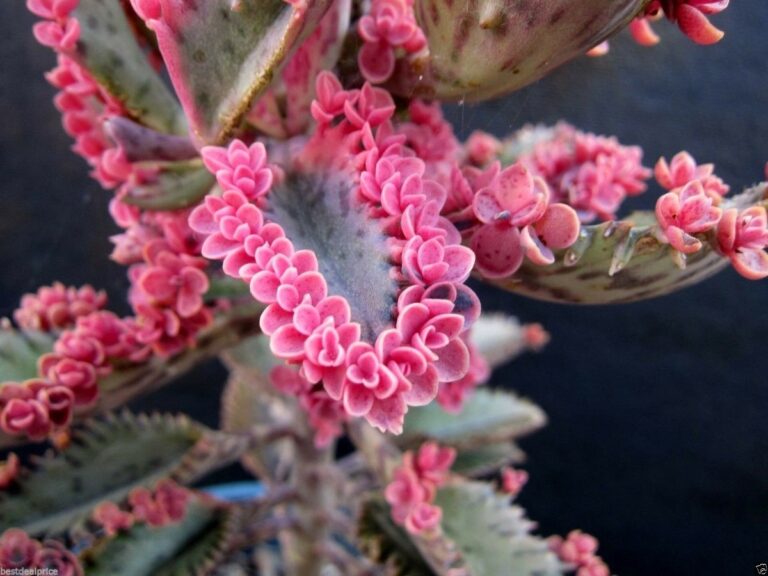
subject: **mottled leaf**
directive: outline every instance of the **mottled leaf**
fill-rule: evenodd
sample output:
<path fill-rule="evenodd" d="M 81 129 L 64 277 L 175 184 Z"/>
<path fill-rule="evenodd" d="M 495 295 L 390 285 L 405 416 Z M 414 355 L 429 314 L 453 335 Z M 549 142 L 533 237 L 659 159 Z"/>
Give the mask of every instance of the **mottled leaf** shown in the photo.
<path fill-rule="evenodd" d="M 132 116 L 148 126 L 161 132 L 186 134 L 186 125 L 178 103 L 158 74 L 154 71 L 142 49 L 137 42 L 121 3 L 116 0 L 79 0 L 73 15 L 80 21 L 81 31 L 74 56 L 98 81 L 111 94 L 118 99 Z"/>
<path fill-rule="evenodd" d="M 254 99 L 268 87 L 277 69 L 300 39 L 303 31 L 315 24 L 330 3 L 326 0 L 288 3 L 283 0 L 211 0 L 200 2 L 173 3 L 163 0 L 161 4 L 164 17 L 147 23 L 156 33 L 159 47 L 171 78 L 191 125 L 193 136 L 200 143 L 222 143 L 240 123 Z"/>
<path fill-rule="evenodd" d="M 678 266 L 682 255 L 659 241 L 656 235 L 653 213 L 639 212 L 631 215 L 627 220 L 583 227 L 580 237 L 572 247 L 558 253 L 556 262 L 549 266 L 537 266 L 528 262 L 510 278 L 487 281 L 504 289 L 537 299 L 563 303 L 592 304 L 624 303 L 661 296 L 701 282 L 727 267 L 730 261 L 716 252 L 716 241 L 713 233 L 699 236 L 704 244 L 703 249 L 687 257 L 684 268 Z M 757 204 L 768 205 L 768 184 L 761 184 L 725 201 L 723 208 L 743 208 Z"/>

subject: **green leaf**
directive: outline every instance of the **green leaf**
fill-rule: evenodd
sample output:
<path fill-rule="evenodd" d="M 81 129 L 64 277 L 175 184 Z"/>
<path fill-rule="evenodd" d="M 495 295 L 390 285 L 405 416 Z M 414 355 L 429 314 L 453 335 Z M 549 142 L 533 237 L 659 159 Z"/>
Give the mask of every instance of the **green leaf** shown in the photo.
<path fill-rule="evenodd" d="M 132 116 L 157 131 L 181 134 L 186 134 L 186 125 L 179 105 L 158 74 L 154 71 L 145 54 L 137 42 L 130 24 L 123 10 L 121 2 L 113 0 L 80 0 L 73 14 L 81 25 L 80 37 L 77 44 L 75 57 L 98 81 L 111 94 L 121 102 Z"/>
<path fill-rule="evenodd" d="M 730 261 L 716 252 L 716 241 L 713 233 L 700 236 L 704 245 L 700 251 L 687 257 L 682 269 L 679 264 L 681 255 L 656 239 L 654 219 L 651 213 L 639 212 L 632 214 L 628 220 L 583 227 L 580 237 L 572 247 L 557 254 L 557 261 L 549 266 L 538 266 L 527 263 L 510 278 L 488 281 L 504 289 L 537 299 L 563 303 L 594 304 L 625 303 L 661 296 L 701 282 L 726 268 Z M 723 202 L 723 208 L 744 208 L 757 204 L 768 205 L 768 184 L 761 184 Z"/>
<path fill-rule="evenodd" d="M 169 75 L 191 124 L 193 134 L 198 143 L 222 144 L 240 123 L 254 99 L 268 87 L 277 69 L 304 32 L 317 22 L 329 5 L 329 0 L 301 3 L 295 7 L 283 0 L 241 0 L 235 4 L 230 0 L 207 0 L 206 2 L 188 3 L 174 14 L 149 23 L 157 36 L 158 44 L 169 71 Z"/>
<path fill-rule="evenodd" d="M 523 510 L 519 507 L 510 505 L 508 496 L 497 494 L 489 483 L 457 480 L 439 490 L 434 503 L 442 508 L 443 514 L 441 525 L 446 536 L 452 540 L 473 576 L 498 576 L 503 574 L 513 576 L 558 576 L 564 573 L 564 568 L 553 553 L 549 550 L 546 541 L 529 533 L 534 523 L 525 518 Z"/>
<path fill-rule="evenodd" d="M 525 455 L 518 446 L 510 442 L 498 442 L 472 448 L 458 450 L 456 458 L 452 467 L 452 471 L 458 474 L 469 477 L 477 477 L 493 473 L 505 466 L 520 463 L 525 459 Z"/>
<path fill-rule="evenodd" d="M 479 388 L 468 400 L 459 414 L 446 413 L 436 402 L 424 407 L 412 409 L 407 413 L 402 441 L 410 446 L 429 440 L 461 449 L 485 446 L 489 444 L 513 439 L 536 430 L 545 424 L 546 418 L 542 410 L 537 406 L 508 392 L 483 388 Z"/>
<path fill-rule="evenodd" d="M 33 534 L 64 532 L 67 527 L 86 516 L 94 506 L 104 500 L 119 501 L 133 488 L 139 486 L 152 487 L 159 479 L 169 476 L 182 483 L 190 482 L 224 462 L 232 461 L 245 448 L 243 439 L 235 439 L 210 431 L 182 416 L 135 416 L 126 412 L 118 416 L 111 415 L 102 420 L 91 420 L 73 435 L 72 444 L 66 451 L 58 454 L 50 453 L 36 462 L 36 468 L 19 476 L 17 491 L 0 493 L 0 532 L 11 526 L 20 527 Z"/>
<path fill-rule="evenodd" d="M 209 503 L 193 502 L 188 507 L 187 513 L 181 522 L 167 526 L 155 528 L 144 525 L 137 525 L 127 532 L 106 541 L 102 545 L 83 554 L 86 573 L 90 576 L 112 576 L 118 574 L 122 576 L 183 576 L 205 574 L 217 565 L 236 532 L 235 514 L 230 510 L 213 508 Z"/>
<path fill-rule="evenodd" d="M 317 256 L 320 270 L 328 285 L 328 293 L 345 297 L 350 304 L 353 321 L 360 323 L 364 339 L 374 341 L 377 334 L 390 325 L 398 287 L 391 276 L 390 253 L 378 223 L 369 218 L 362 207 L 356 205 L 353 195 L 353 186 L 343 174 L 292 175 L 270 193 L 266 214 L 269 219 L 280 224 L 297 249 L 311 249 Z"/>
<path fill-rule="evenodd" d="M 359 544 L 362 550 L 373 562 L 386 566 L 388 569 L 386 573 L 392 576 L 434 576 L 435 574 L 423 558 L 419 550 L 406 531 L 392 520 L 388 504 L 382 498 L 370 498 L 363 505 L 357 527 L 358 531 L 357 535 Z"/>
<path fill-rule="evenodd" d="M 280 363 L 269 350 L 269 339 L 262 334 L 249 339 L 227 352 L 224 358 L 230 370 L 230 376 L 222 396 L 221 409 L 221 427 L 226 433 L 245 433 L 256 426 L 271 427 L 289 424 L 295 415 L 285 396 L 276 392 L 268 378 L 269 371 Z M 241 461 L 245 468 L 266 482 L 278 483 L 285 480 L 295 455 L 295 447 L 292 441 L 286 439 L 274 441 L 264 445 L 257 444 L 243 454 Z"/>
<path fill-rule="evenodd" d="M 195 205 L 214 187 L 215 179 L 199 160 L 174 163 L 163 167 L 155 180 L 145 184 L 130 187 L 126 196 L 123 197 L 123 201 L 147 210 L 158 210 L 162 211 L 179 209 Z"/>
<path fill-rule="evenodd" d="M 0 384 L 4 382 L 18 382 L 38 376 L 37 361 L 40 356 L 51 351 L 53 347 L 54 339 L 50 334 L 39 332 L 14 330 L 10 328 L 0 328 Z"/>

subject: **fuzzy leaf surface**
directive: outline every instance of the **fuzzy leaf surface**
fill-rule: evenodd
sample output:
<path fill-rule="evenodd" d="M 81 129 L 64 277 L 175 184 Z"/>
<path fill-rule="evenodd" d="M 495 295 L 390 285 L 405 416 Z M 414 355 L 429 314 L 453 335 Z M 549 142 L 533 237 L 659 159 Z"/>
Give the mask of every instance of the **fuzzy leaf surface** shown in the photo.
<path fill-rule="evenodd" d="M 497 494 L 489 483 L 458 480 L 438 490 L 435 503 L 443 509 L 442 530 L 453 541 L 473 576 L 497 576 L 503 574 L 514 576 L 558 576 L 563 574 L 563 568 L 557 558 L 549 549 L 546 540 L 530 534 L 533 523 L 525 517 L 523 510 L 519 507 L 510 505 L 508 496 Z"/>
<path fill-rule="evenodd" d="M 320 271 L 328 283 L 328 294 L 346 297 L 352 311 L 352 320 L 361 324 L 363 337 L 373 342 L 376 335 L 391 324 L 393 308 L 397 293 L 397 286 L 390 274 L 389 250 L 378 224 L 365 214 L 364 210 L 355 203 L 351 184 L 343 175 L 328 174 L 294 175 L 270 194 L 268 218 L 280 224 L 298 249 L 311 249 L 317 256 Z"/>

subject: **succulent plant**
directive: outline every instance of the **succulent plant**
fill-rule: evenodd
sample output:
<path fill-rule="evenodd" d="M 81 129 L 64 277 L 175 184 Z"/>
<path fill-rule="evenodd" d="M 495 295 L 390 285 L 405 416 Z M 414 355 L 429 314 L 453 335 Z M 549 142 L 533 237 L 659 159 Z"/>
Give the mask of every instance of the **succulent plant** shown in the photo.
<path fill-rule="evenodd" d="M 543 410 L 513 393 L 484 387 L 493 368 L 526 351 L 542 349 L 549 337 L 541 326 L 485 313 L 468 282 L 470 276 L 513 292 L 556 302 L 603 304 L 655 297 L 694 284 L 731 264 L 747 279 L 768 277 L 768 185 L 762 183 L 732 197 L 711 164 L 699 164 L 685 152 L 650 169 L 642 165 L 642 150 L 565 125 L 524 127 L 502 140 L 477 132 L 461 143 L 442 114 L 440 100 L 490 98 L 521 87 L 596 46 L 627 25 L 641 44 L 656 42 L 649 22 L 664 15 L 697 43 L 711 43 L 723 36 L 708 19 L 729 3 L 692 0 L 531 0 L 369 0 L 28 0 L 38 40 L 55 51 L 59 62 L 49 76 L 65 129 L 101 186 L 114 192 L 109 212 L 120 229 L 111 258 L 128 268 L 130 316 L 108 312 L 104 292 L 55 284 L 25 296 L 0 333 L 0 446 L 9 451 L 26 442 L 50 442 L 52 450 L 23 464 L 12 451 L 0 466 L 0 568 L 56 567 L 67 574 L 386 574 L 456 576 L 609 575 L 593 537 L 575 530 L 565 538 L 542 538 L 514 500 L 528 479 L 517 439 L 546 424 Z M 212 430 L 183 416 L 114 412 L 216 355 L 231 371 L 221 405 L 221 430 Z M 207 473 L 237 461 L 262 482 L 263 494 L 242 502 L 223 502 L 191 486 Z M 652 174 L 665 191 L 652 210 L 615 220 L 624 198 L 645 192 Z M 336 441 L 347 433 L 355 448 L 337 458 Z"/>

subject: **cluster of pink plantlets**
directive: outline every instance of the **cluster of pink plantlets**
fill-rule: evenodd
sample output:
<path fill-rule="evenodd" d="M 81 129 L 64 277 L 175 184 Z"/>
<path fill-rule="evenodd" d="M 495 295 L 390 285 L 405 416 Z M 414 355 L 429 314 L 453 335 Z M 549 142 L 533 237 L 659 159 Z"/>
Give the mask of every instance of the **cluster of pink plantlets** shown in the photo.
<path fill-rule="evenodd" d="M 579 530 L 574 530 L 568 534 L 565 539 L 555 536 L 548 539 L 551 548 L 563 562 L 576 567 L 575 576 L 610 576 L 610 570 L 600 557 L 595 554 L 599 545 L 596 538 Z"/>
<path fill-rule="evenodd" d="M 41 542 L 30 537 L 22 529 L 10 528 L 0 535 L 0 568 L 15 572 L 16 569 L 25 571 L 38 569 L 50 571 L 61 576 L 83 576 L 83 570 L 77 558 L 58 541 L 47 541 Z"/>
<path fill-rule="evenodd" d="M 421 445 L 416 453 L 408 451 L 403 456 L 401 465 L 394 471 L 392 482 L 386 487 L 385 498 L 390 505 L 393 520 L 414 534 L 433 531 L 439 528 L 442 510 L 433 504 L 437 489 L 447 482 L 450 469 L 456 457 L 455 449 L 441 447 L 432 441 Z"/>
<path fill-rule="evenodd" d="M 358 31 L 364 43 L 359 52 L 358 61 L 360 71 L 367 80 L 375 84 L 383 83 L 390 78 L 394 71 L 398 57 L 402 55 L 417 53 L 426 47 L 426 38 L 417 24 L 413 10 L 413 0 L 372 0 L 369 13 L 361 18 L 358 24 Z"/>
<path fill-rule="evenodd" d="M 78 0 L 29 0 L 27 3 L 28 9 L 44 20 L 34 25 L 33 32 L 37 40 L 44 45 L 62 51 L 71 50 L 75 45 L 80 35 L 80 23 L 71 14 L 78 4 Z"/>
<path fill-rule="evenodd" d="M 88 71 L 63 52 L 59 54 L 57 67 L 47 74 L 48 81 L 60 91 L 54 99 L 54 103 L 62 115 L 62 124 L 66 132 L 75 140 L 74 151 L 86 160 L 92 168 L 92 176 L 105 188 L 112 188 L 128 180 L 134 173 L 133 167 L 127 160 L 123 151 L 113 143 L 106 132 L 104 123 L 108 118 L 124 114 L 121 104 L 98 84 Z M 76 22 L 74 18 L 69 19 Z"/>
<path fill-rule="evenodd" d="M 614 219 L 625 198 L 640 194 L 646 190 L 645 182 L 651 175 L 651 171 L 642 165 L 643 152 L 638 146 L 622 146 L 616 138 L 584 133 L 565 123 L 561 123 L 554 130 L 552 135 L 535 144 L 530 152 L 522 155 L 520 161 L 537 175 L 544 179 L 550 187 L 554 201 L 567 203 L 577 211 L 582 222 L 590 222 L 598 218 L 604 220 Z"/>
<path fill-rule="evenodd" d="M 90 284 L 79 288 L 63 286 L 59 281 L 50 286 L 41 287 L 35 294 L 27 294 L 22 297 L 19 308 L 14 312 L 14 319 L 19 327 L 28 330 L 37 330 L 45 332 L 63 329 L 72 327 L 79 318 L 101 309 L 106 305 L 107 297 L 105 291 L 96 291 Z"/>
<path fill-rule="evenodd" d="M 478 269 L 487 277 L 506 277 L 516 272 L 526 257 L 535 264 L 544 265 L 553 263 L 555 258 L 552 249 L 565 249 L 577 240 L 580 227 L 578 215 L 573 208 L 565 204 L 551 202 L 551 194 L 548 184 L 539 177 L 534 177 L 523 164 L 518 163 L 499 171 L 499 163 L 494 163 L 483 177 L 485 186 L 479 189 L 474 196 L 472 206 L 475 217 L 480 225 L 471 237 L 471 246 L 476 256 Z"/>
<path fill-rule="evenodd" d="M 528 481 L 529 480 L 529 476 L 527 472 L 523 470 L 519 470 L 511 467 L 505 467 L 501 472 L 501 490 L 512 496 L 517 496 Z"/>
<path fill-rule="evenodd" d="M 207 237 L 201 251 L 206 257 L 224 260 L 224 273 L 249 283 L 252 296 L 268 306 L 260 319 L 262 331 L 271 337 L 271 349 L 276 356 L 301 367 L 302 376 L 312 384 L 321 383 L 329 397 L 342 402 L 348 415 L 364 417 L 383 430 L 400 432 L 407 407 L 427 404 L 437 396 L 440 382 L 452 382 L 465 377 L 469 369 L 469 351 L 462 337 L 479 310 L 475 296 L 462 284 L 470 276 L 474 255 L 459 243 L 461 235 L 439 214 L 447 196 L 443 186 L 425 176 L 426 166 L 407 145 L 391 120 L 395 105 L 388 93 L 367 84 L 360 90 L 345 91 L 334 76 L 324 72 L 317 80 L 317 97 L 311 108 L 318 130 L 293 160 L 294 168 L 313 174 L 335 173 L 352 191 L 387 236 L 394 277 L 413 286 L 399 293 L 393 327 L 376 334 L 372 342 L 361 338 L 361 325 L 352 318 L 349 303 L 342 297 L 328 293 L 317 256 L 310 250 L 297 250 L 278 222 L 267 221 L 262 210 L 269 207 L 269 187 L 282 185 L 280 169 L 268 166 L 262 144 L 246 145 L 237 140 L 227 148 L 203 148 L 203 158 L 224 192 L 222 196 L 209 196 L 191 215 L 190 222 L 194 230 Z M 473 305 L 464 315 L 455 313 L 458 292 Z"/>
<path fill-rule="evenodd" d="M 166 479 L 161 481 L 151 490 L 142 487 L 133 489 L 127 496 L 127 510 L 110 501 L 103 502 L 96 506 L 91 514 L 91 520 L 97 524 L 108 537 L 116 536 L 119 532 L 128 530 L 136 523 L 143 523 L 156 528 L 165 526 L 179 522 L 184 518 L 190 497 L 190 492 L 170 480 Z"/>

